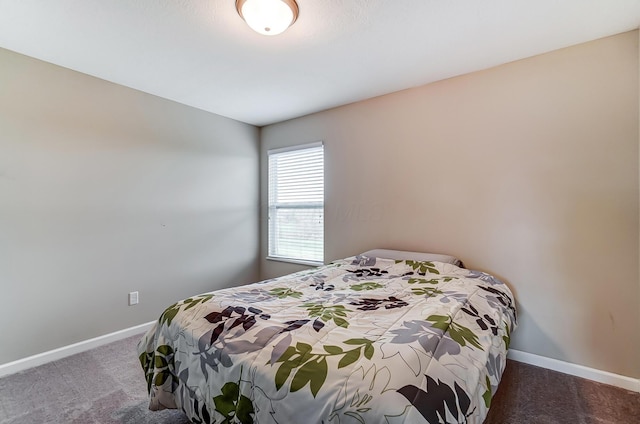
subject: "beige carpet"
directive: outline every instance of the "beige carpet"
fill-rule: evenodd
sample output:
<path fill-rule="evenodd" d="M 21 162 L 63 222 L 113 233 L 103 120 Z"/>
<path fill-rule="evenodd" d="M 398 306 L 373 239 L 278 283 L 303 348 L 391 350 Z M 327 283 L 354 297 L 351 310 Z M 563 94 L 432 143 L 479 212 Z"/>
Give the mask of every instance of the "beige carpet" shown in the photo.
<path fill-rule="evenodd" d="M 180 411 L 151 412 L 147 410 L 146 384 L 136 356 L 136 344 L 140 337 L 136 336 L 17 374 L 0 378 L 0 424 L 43 424 L 47 423 L 108 424 L 188 424 L 186 419 Z M 501 385 L 492 402 L 492 406 L 485 424 L 636 424 L 640 423 L 640 394 L 515 362 L 509 361 Z"/>

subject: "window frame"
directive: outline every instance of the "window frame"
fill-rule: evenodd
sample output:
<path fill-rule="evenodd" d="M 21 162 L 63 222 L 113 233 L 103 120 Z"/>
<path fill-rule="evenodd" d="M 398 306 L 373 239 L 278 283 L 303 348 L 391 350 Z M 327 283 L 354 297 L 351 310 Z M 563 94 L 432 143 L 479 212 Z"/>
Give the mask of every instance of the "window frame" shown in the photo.
<path fill-rule="evenodd" d="M 322 140 L 315 142 L 267 150 L 267 253 L 266 260 L 313 266 L 324 265 L 325 252 L 324 251 L 325 246 L 324 239 L 325 211 L 324 178 L 324 144 Z M 321 250 L 322 256 L 322 260 L 318 261 L 311 259 L 282 255 L 277 255 L 272 249 L 272 242 L 276 236 L 272 235 L 275 230 L 277 224 L 272 215 L 273 210 L 280 208 L 288 208 L 282 205 L 272 203 L 272 173 L 271 156 L 291 152 L 317 148 L 322 147 L 322 200 L 318 206 L 318 202 L 301 202 L 303 205 L 287 203 L 289 209 L 297 208 L 310 209 L 318 208 L 319 205 L 322 209 L 322 246 Z"/>

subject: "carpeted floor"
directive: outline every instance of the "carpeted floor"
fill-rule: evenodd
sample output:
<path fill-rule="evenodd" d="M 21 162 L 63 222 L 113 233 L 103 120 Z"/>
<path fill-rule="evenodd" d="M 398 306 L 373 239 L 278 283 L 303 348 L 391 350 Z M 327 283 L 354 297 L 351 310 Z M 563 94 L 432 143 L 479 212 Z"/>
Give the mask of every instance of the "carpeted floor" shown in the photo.
<path fill-rule="evenodd" d="M 174 411 L 150 412 L 147 408 L 146 385 L 136 357 L 135 346 L 140 337 L 136 336 L 74 356 L 0 379 L 0 424 L 43 424 L 47 423 L 110 424 L 188 424 L 182 412 Z M 509 361 L 501 385 L 492 402 L 492 406 L 485 424 L 547 424 L 551 423 L 574 424 L 640 424 L 640 394 L 516 362 Z"/>
<path fill-rule="evenodd" d="M 65 424 L 69 423 L 86 424 L 114 424 L 118 423 L 135 424 L 187 424 L 188 422 L 182 413 L 177 411 L 167 411 L 155 412 L 149 411 L 146 393 L 146 383 L 136 355 L 136 345 L 141 336 L 135 336 L 13 375 L 0 378 L 0 424 Z"/>
<path fill-rule="evenodd" d="M 557 424 L 640 424 L 640 393 L 634 392 L 541 368 L 512 361 L 508 362 L 499 387 L 493 399 L 485 424 Z"/>

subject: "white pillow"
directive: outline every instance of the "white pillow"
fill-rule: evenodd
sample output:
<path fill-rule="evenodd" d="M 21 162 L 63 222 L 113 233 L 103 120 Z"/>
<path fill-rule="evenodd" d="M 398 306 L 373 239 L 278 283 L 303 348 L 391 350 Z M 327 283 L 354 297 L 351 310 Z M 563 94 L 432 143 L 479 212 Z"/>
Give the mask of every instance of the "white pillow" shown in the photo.
<path fill-rule="evenodd" d="M 458 266 L 462 266 L 462 262 L 458 258 L 449 255 L 429 253 L 406 251 L 383 249 L 374 249 L 362 253 L 361 256 L 373 257 L 397 260 L 431 261 L 434 261 L 452 264 Z"/>

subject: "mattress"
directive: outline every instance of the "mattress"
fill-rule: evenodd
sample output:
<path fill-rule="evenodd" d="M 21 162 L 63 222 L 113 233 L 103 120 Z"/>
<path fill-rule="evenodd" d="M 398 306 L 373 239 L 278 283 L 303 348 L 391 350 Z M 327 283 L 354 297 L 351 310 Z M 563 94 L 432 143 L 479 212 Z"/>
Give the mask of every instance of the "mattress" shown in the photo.
<path fill-rule="evenodd" d="M 513 295 L 506 285 L 491 275 L 443 262 L 391 259 L 357 255 L 322 267 L 248 285 L 221 290 L 189 298 L 168 307 L 138 345 L 139 357 L 148 385 L 151 409 L 179 408 L 195 423 L 483 423 L 504 369 L 511 335 L 516 326 L 516 313 Z"/>

